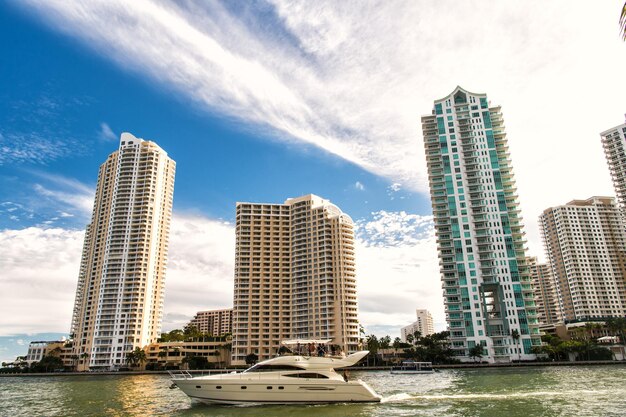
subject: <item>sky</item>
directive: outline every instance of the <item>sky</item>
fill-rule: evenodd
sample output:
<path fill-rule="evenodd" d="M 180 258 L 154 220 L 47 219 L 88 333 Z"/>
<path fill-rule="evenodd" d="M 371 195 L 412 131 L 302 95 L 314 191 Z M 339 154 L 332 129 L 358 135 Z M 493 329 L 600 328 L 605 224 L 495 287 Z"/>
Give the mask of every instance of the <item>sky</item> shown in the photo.
<path fill-rule="evenodd" d="M 360 320 L 368 334 L 399 336 L 399 329 L 415 320 L 415 308 L 430 309 L 438 331 L 446 327 L 419 117 L 432 111 L 433 101 L 447 95 L 458 85 L 472 92 L 487 93 L 491 104 L 502 106 L 528 241 L 528 254 L 544 259 L 537 219 L 542 210 L 578 198 L 614 194 L 598 133 L 624 122 L 626 44 L 619 37 L 620 2 L 527 1 L 523 2 L 475 1 L 329 1 L 169 2 L 157 0 L 95 0 L 88 2 L 61 0 L 12 0 L 0 3 L 0 284 L 0 357 L 4 362 L 24 353 L 29 341 L 61 337 L 68 334 L 85 228 L 90 219 L 98 168 L 118 146 L 122 131 L 158 143 L 177 163 L 163 329 L 181 328 L 198 310 L 232 307 L 235 203 L 239 201 L 280 203 L 288 198 L 313 193 L 329 199 L 357 223 L 357 268 Z"/>

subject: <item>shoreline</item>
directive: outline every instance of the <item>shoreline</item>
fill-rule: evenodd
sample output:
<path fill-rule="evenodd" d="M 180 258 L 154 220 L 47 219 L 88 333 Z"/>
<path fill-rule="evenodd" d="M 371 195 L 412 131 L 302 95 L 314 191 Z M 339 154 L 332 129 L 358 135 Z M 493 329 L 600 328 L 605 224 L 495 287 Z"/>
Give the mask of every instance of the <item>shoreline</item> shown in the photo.
<path fill-rule="evenodd" d="M 503 363 L 499 364 L 475 363 L 449 364 L 433 365 L 433 369 L 487 369 L 510 368 L 533 367 L 548 367 L 579 366 L 626 365 L 626 361 L 587 361 L 563 362 L 535 362 Z M 122 376 L 145 375 L 167 375 L 168 371 L 163 370 L 155 371 L 144 371 L 118 371 L 96 372 L 60 372 L 38 373 L 0 373 L 0 378 L 5 377 L 52 377 L 75 376 Z M 187 371 L 192 374 L 205 375 L 223 373 L 227 373 L 245 370 L 244 369 L 225 369 L 195 370 Z M 364 366 L 362 367 L 351 367 L 346 369 L 354 372 L 361 371 L 390 371 L 392 366 Z"/>

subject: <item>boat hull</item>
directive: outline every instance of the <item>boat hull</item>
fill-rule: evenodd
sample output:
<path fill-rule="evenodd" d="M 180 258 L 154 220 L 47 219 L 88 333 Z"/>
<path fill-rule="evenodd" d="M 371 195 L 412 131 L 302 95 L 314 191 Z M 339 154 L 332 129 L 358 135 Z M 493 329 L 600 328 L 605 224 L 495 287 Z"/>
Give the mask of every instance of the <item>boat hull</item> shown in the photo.
<path fill-rule="evenodd" d="M 264 382 L 215 380 L 193 378 L 184 380 L 174 380 L 175 384 L 188 396 L 200 402 L 211 404 L 308 404 L 331 403 L 357 403 L 380 402 L 381 397 L 374 393 L 371 388 L 361 381 L 325 381 L 321 383 L 315 380 L 299 381 L 268 381 Z"/>

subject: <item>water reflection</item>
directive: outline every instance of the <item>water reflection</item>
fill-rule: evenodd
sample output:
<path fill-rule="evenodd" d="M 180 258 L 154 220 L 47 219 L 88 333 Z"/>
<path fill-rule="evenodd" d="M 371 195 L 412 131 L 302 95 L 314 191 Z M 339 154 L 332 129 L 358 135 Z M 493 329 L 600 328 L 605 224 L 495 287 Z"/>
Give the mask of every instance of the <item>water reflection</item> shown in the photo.
<path fill-rule="evenodd" d="M 254 417 L 258 416 L 349 417 L 454 416 L 505 416 L 510 417 L 623 415 L 626 408 L 626 367 L 616 366 L 586 367 L 453 370 L 427 375 L 392 375 L 388 372 L 354 372 L 353 376 L 364 380 L 385 398 L 381 404 L 355 404 L 304 406 L 272 406 L 252 407 L 207 405 L 193 402 L 178 389 L 169 389 L 169 378 L 165 375 L 121 376 L 92 375 L 68 377 L 24 378 L 0 378 L 0 415 L 5 416 L 177 416 Z"/>

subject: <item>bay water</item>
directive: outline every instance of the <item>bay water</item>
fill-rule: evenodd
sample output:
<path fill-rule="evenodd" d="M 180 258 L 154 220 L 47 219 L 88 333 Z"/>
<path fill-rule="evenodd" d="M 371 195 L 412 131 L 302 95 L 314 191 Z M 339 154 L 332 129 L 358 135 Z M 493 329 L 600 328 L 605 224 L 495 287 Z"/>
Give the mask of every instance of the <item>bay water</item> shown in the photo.
<path fill-rule="evenodd" d="M 445 370 L 429 375 L 392 375 L 387 371 L 352 372 L 351 377 L 364 380 L 384 397 L 381 404 L 364 404 L 242 406 L 228 406 L 208 405 L 194 402 L 178 389 L 171 389 L 168 375 L 108 375 L 29 377 L 0 377 L 0 416 L 191 416 L 242 417 L 270 416 L 283 417 L 346 417 L 455 416 L 501 416 L 505 417 L 554 416 L 626 416 L 626 366 L 583 366 Z"/>

